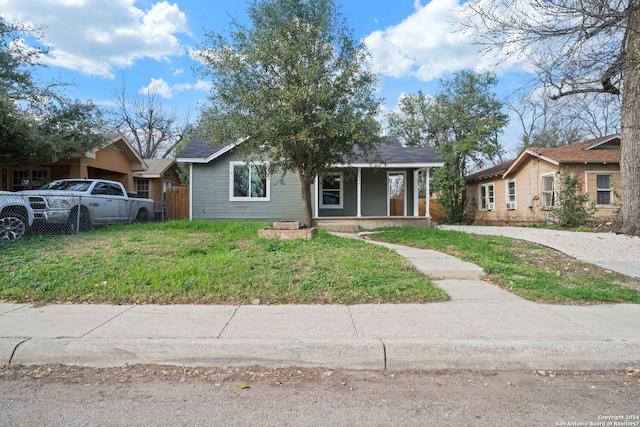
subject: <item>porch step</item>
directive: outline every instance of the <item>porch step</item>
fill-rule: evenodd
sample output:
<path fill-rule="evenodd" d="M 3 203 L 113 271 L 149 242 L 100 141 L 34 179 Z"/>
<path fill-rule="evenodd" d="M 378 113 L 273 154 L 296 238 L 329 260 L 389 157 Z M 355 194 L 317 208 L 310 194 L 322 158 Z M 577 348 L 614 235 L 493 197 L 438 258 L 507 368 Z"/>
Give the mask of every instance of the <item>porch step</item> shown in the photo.
<path fill-rule="evenodd" d="M 372 229 L 384 227 L 400 227 L 404 226 L 427 227 L 431 227 L 431 222 L 430 218 L 424 217 L 393 217 L 385 216 L 383 217 L 330 217 L 314 218 L 314 222 L 317 227 L 331 232 L 348 233 L 356 233 L 363 229 Z"/>
<path fill-rule="evenodd" d="M 329 232 L 342 233 L 350 233 L 354 234 L 360 231 L 360 226 L 355 223 L 345 223 L 332 222 L 328 223 L 324 223 L 318 226 Z"/>

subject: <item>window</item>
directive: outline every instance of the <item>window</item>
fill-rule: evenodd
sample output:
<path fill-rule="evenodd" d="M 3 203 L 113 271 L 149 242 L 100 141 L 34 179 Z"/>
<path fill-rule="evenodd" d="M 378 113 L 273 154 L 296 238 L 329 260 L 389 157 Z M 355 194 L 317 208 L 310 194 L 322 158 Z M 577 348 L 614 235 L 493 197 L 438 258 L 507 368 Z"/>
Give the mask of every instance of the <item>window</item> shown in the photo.
<path fill-rule="evenodd" d="M 253 163 L 249 164 L 241 162 L 230 162 L 230 201 L 270 201 L 270 178 L 268 174 L 268 165 L 261 163 Z"/>
<path fill-rule="evenodd" d="M 611 176 L 609 175 L 596 175 L 597 197 L 597 205 L 612 205 L 612 200 Z"/>
<path fill-rule="evenodd" d="M 487 184 L 479 186 L 480 193 L 479 198 L 480 202 L 479 209 L 485 211 L 488 210 L 494 210 L 495 205 L 494 204 L 494 184 Z"/>
<path fill-rule="evenodd" d="M 554 175 L 549 175 L 545 176 L 542 176 L 541 185 L 541 191 L 540 189 L 541 196 L 540 207 L 544 209 L 551 209 L 554 204 L 554 186 L 555 188 L 554 179 Z"/>
<path fill-rule="evenodd" d="M 515 210 L 516 208 L 516 184 L 515 180 L 509 180 L 511 181 L 507 181 L 506 190 L 506 209 L 509 210 Z"/>
<path fill-rule="evenodd" d="M 147 179 L 138 179 L 136 182 L 136 192 L 138 197 L 145 198 L 149 198 L 150 196 L 150 181 Z"/>
<path fill-rule="evenodd" d="M 320 183 L 320 193 L 321 199 L 320 204 L 320 208 L 339 209 L 343 208 L 343 177 L 341 173 L 333 173 L 322 176 Z"/>
<path fill-rule="evenodd" d="M 49 181 L 48 169 L 14 169 L 12 172 L 12 181 L 11 190 L 14 191 L 37 189 L 39 188 Z"/>

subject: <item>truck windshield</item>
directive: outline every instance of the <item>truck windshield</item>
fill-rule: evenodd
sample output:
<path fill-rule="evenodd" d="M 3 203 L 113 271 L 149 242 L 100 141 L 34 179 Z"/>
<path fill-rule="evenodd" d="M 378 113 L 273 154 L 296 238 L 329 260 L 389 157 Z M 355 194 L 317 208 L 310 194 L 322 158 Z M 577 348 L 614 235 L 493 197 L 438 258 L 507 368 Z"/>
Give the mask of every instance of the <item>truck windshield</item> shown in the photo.
<path fill-rule="evenodd" d="M 46 184 L 39 189 L 46 190 L 53 190 L 76 191 L 86 191 L 89 187 L 91 183 L 84 181 L 54 181 Z"/>

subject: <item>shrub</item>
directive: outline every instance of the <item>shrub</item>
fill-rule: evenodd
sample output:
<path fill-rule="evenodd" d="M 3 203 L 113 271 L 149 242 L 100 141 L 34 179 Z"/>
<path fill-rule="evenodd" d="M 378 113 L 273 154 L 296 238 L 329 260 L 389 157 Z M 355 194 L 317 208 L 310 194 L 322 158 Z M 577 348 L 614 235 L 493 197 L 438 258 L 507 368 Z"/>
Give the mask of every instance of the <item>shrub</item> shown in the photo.
<path fill-rule="evenodd" d="M 593 217 L 593 209 L 587 207 L 588 195 L 582 192 L 582 181 L 576 173 L 567 172 L 558 176 L 556 192 L 556 198 L 552 215 L 560 227 L 567 228 L 574 228 L 586 225 Z"/>

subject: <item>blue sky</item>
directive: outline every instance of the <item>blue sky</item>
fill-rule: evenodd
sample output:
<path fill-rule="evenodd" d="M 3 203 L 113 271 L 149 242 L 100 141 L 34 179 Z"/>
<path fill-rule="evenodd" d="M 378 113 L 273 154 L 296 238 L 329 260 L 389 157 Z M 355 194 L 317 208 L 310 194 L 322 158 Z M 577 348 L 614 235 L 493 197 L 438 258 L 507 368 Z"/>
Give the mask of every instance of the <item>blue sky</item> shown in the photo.
<path fill-rule="evenodd" d="M 173 1 L 133 0 L 0 0 L 0 13 L 6 19 L 45 27 L 43 42 L 50 50 L 46 75 L 73 84 L 67 90 L 69 96 L 106 106 L 113 105 L 116 90 L 124 83 L 131 95 L 153 87 L 165 105 L 183 113 L 190 110 L 192 118 L 197 117 L 198 105 L 206 99 L 211 83 L 199 79 L 192 71 L 193 60 L 189 54 L 204 42 L 204 30 L 219 33 L 228 29 L 231 16 L 244 20 L 247 3 L 241 0 L 177 0 Z M 518 62 L 506 62 L 496 66 L 494 57 L 481 55 L 475 45 L 458 30 L 456 12 L 462 0 L 370 0 L 364 1 L 336 0 L 357 38 L 364 40 L 373 57 L 370 65 L 380 76 L 379 96 L 385 100 L 383 110 L 389 110 L 395 107 L 401 94 L 418 92 L 434 93 L 438 80 L 462 69 L 489 70 L 496 72 L 500 81 L 498 92 L 501 97 L 508 95 L 523 85 L 527 78 Z M 515 144 L 520 132 L 514 121 L 503 136 L 503 143 L 508 148 Z"/>

